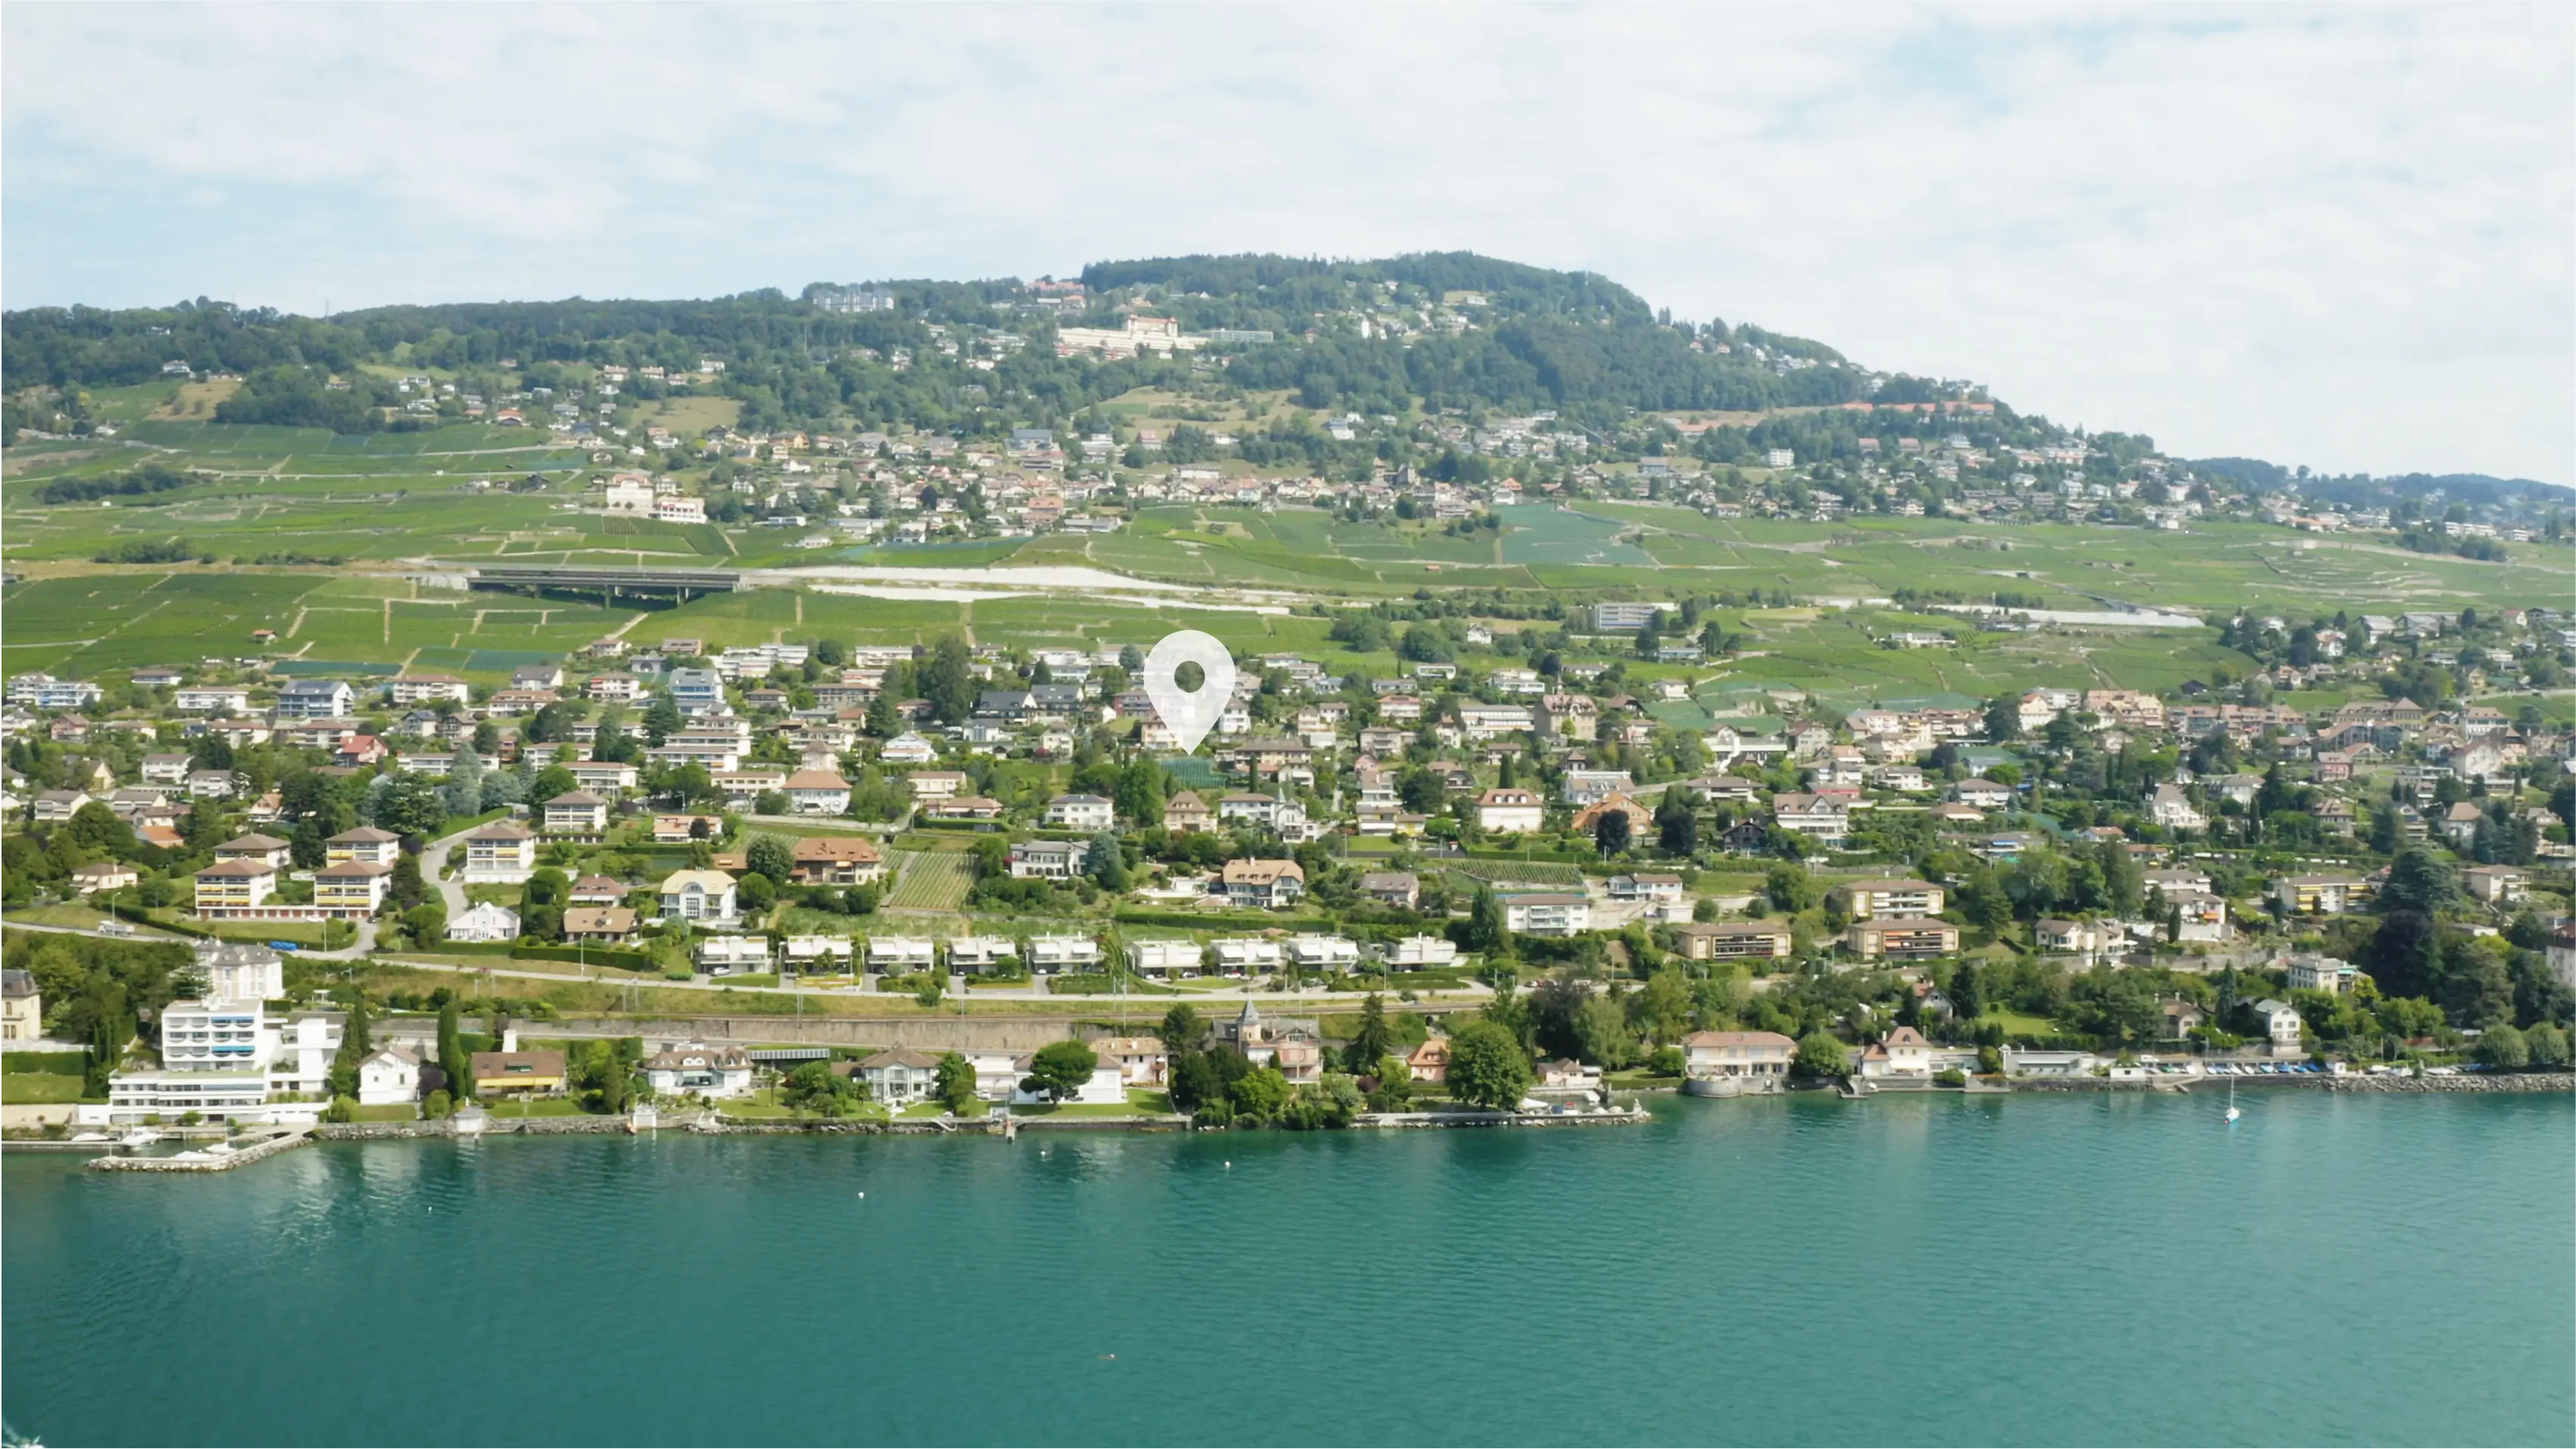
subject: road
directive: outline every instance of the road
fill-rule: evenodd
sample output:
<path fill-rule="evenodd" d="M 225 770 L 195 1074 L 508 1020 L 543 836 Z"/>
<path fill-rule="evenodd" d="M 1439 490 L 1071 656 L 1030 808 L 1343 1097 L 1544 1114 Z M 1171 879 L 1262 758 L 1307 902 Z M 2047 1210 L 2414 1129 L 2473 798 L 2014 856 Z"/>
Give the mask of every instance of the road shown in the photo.
<path fill-rule="evenodd" d="M 159 943 L 190 943 L 194 939 L 143 926 L 131 935 L 113 934 L 100 929 L 17 921 L 7 921 L 8 929 L 47 933 L 80 935 L 106 939 Z M 296 954 L 310 959 L 345 960 L 358 958 L 373 951 L 376 933 L 375 923 L 370 920 L 358 923 L 358 937 L 352 945 L 325 951 L 315 948 L 300 948 Z"/>
<path fill-rule="evenodd" d="M 474 829 L 479 825 L 427 843 L 418 858 L 424 882 L 434 883 L 440 894 L 450 921 L 459 920 L 472 908 L 461 882 L 446 879 L 445 867 L 455 845 Z"/>

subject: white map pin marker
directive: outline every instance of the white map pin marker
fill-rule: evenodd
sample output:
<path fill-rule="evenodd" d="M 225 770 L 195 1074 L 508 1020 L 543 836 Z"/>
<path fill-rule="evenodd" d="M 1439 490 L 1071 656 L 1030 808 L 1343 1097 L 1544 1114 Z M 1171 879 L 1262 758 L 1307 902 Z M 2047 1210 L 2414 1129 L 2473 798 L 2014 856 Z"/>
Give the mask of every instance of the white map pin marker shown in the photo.
<path fill-rule="evenodd" d="M 1184 752 L 1193 752 L 1214 726 L 1230 701 L 1237 673 L 1226 645 L 1202 631 L 1186 630 L 1169 634 L 1154 647 L 1144 663 L 1144 687 L 1160 718 L 1177 738 Z M 1194 692 L 1179 685 L 1176 675 L 1182 664 L 1196 662 L 1205 673 L 1200 687 Z"/>

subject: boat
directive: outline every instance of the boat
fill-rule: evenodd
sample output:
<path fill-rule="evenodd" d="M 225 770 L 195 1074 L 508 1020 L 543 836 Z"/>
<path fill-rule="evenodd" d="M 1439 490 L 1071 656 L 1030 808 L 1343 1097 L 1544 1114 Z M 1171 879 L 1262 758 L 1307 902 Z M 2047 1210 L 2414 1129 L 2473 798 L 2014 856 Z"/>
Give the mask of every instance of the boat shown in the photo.
<path fill-rule="evenodd" d="M 2234 1080 L 2231 1076 L 2229 1083 L 2229 1101 L 2223 1118 L 2227 1123 L 2232 1124 L 2239 1120 L 2241 1113 L 2235 1102 Z"/>

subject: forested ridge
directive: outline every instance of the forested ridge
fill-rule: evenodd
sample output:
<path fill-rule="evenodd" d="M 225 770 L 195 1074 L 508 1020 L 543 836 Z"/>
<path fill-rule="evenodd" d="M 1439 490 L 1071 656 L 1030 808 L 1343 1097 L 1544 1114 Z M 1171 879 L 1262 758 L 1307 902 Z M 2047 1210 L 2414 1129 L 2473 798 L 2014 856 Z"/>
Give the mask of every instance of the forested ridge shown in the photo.
<path fill-rule="evenodd" d="M 198 299 L 163 309 L 36 308 L 6 313 L 0 329 L 12 389 L 125 386 L 160 378 L 168 361 L 249 380 L 218 412 L 222 421 L 321 426 L 348 433 L 397 426 L 391 391 L 357 369 L 386 363 L 463 373 L 607 363 L 685 371 L 713 359 L 726 369 L 704 388 L 743 400 L 747 423 L 780 425 L 853 414 L 875 426 L 959 427 L 972 422 L 1061 420 L 1089 404 L 1190 367 L 1246 389 L 1293 389 L 1300 404 L 1377 414 L 1450 408 L 1564 411 L 1612 420 L 1632 409 L 1756 409 L 1866 397 L 1878 381 L 1821 344 L 1721 322 L 1677 322 L 1609 279 L 1448 252 L 1352 263 L 1253 255 L 1103 262 L 1084 269 L 1088 301 L 1051 311 L 1019 280 L 880 282 L 898 301 L 892 310 L 847 314 L 816 305 L 821 283 L 794 297 L 774 289 L 704 300 L 571 300 L 382 307 L 313 318 Z M 1270 332 L 1270 342 L 1231 339 L 1195 360 L 1057 358 L 1058 326 L 1117 327 L 1139 310 L 1176 318 L 1187 332 Z M 977 371 L 937 351 L 943 337 L 999 335 L 1019 340 Z"/>

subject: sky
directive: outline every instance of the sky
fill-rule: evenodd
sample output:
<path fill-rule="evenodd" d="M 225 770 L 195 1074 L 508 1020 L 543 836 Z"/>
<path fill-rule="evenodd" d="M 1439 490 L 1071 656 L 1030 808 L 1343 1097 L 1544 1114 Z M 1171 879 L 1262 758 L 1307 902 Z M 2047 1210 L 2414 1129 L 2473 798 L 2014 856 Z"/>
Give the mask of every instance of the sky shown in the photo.
<path fill-rule="evenodd" d="M 1089 261 L 1218 250 L 1357 257 L 1454 248 L 1612 277 L 1679 317 L 1747 322 L 1824 341 L 1869 367 L 1981 382 L 2010 404 L 2070 424 L 2147 433 L 2179 456 L 2248 455 L 2335 472 L 2474 471 L 2576 484 L 2576 7 L 1721 7 L 440 6 L 12 5 L 0 9 L 0 305 L 160 305 L 195 296 L 309 312 L 398 302 L 718 294 L 887 278 L 1071 275 Z"/>

